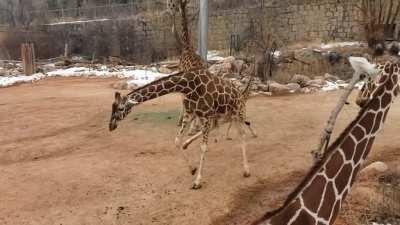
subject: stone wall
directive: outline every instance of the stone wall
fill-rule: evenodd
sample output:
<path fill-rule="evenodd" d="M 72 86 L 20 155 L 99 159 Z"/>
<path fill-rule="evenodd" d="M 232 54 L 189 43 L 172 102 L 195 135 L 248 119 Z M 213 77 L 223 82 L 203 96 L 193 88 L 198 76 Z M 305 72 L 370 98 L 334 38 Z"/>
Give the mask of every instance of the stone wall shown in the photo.
<path fill-rule="evenodd" d="M 252 0 L 252 4 L 244 5 L 240 8 L 231 8 L 236 5 L 231 5 L 226 9 L 224 9 L 223 1 L 219 1 L 218 7 L 211 7 L 209 15 L 209 50 L 224 50 L 229 49 L 231 42 L 231 34 L 239 37 L 240 43 L 249 38 L 253 38 L 255 33 L 270 34 L 283 45 L 300 41 L 312 41 L 317 40 L 325 42 L 334 40 L 341 41 L 362 39 L 362 28 L 360 24 L 360 14 L 354 5 L 357 0 L 259 0 Z M 46 30 L 53 39 L 55 33 L 65 30 L 71 30 L 71 34 L 64 37 L 75 37 L 79 42 L 72 40 L 72 47 L 75 43 L 75 49 L 82 48 L 79 53 L 89 55 L 93 53 L 93 48 L 99 45 L 102 49 L 98 55 L 104 55 L 121 54 L 121 56 L 137 59 L 154 59 L 168 57 L 175 54 L 176 45 L 175 38 L 171 31 L 171 18 L 165 13 L 157 11 L 163 8 L 161 4 L 166 1 L 159 1 L 157 10 L 146 12 L 141 15 L 134 15 L 127 9 L 127 14 L 120 13 L 118 17 L 111 21 L 94 23 L 50 26 L 39 28 Z M 196 33 L 198 21 L 194 21 L 191 27 L 193 35 L 193 43 L 197 46 Z M 59 42 L 66 42 L 61 38 Z M 63 54 L 57 51 L 56 55 Z M 120 51 L 114 49 L 120 47 Z"/>

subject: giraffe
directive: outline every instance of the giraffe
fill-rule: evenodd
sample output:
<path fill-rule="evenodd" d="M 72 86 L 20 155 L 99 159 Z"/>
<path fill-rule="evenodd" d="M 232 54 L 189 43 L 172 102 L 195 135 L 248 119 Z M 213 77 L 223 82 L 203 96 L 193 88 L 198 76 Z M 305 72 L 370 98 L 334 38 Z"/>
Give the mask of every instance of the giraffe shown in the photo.
<path fill-rule="evenodd" d="M 118 126 L 119 121 L 123 120 L 131 111 L 133 107 L 150 100 L 172 93 L 181 93 L 184 97 L 184 105 L 185 111 L 182 126 L 177 135 L 175 142 L 180 149 L 184 150 L 181 146 L 183 136 L 187 126 L 195 117 L 200 119 L 202 127 L 201 132 L 202 136 L 200 161 L 198 169 L 193 166 L 183 150 L 183 154 L 189 166 L 192 175 L 197 175 L 192 188 L 197 189 L 201 188 L 202 171 L 204 166 L 205 155 L 208 150 L 208 137 L 211 130 L 213 121 L 222 118 L 233 122 L 240 135 L 242 155 L 243 159 L 244 177 L 250 177 L 250 170 L 247 158 L 246 149 L 246 134 L 244 130 L 245 123 L 241 101 L 242 92 L 230 82 L 218 77 L 203 69 L 186 72 L 176 73 L 160 79 L 133 91 L 124 96 L 117 92 L 115 95 L 115 100 L 112 105 L 112 112 L 109 124 L 110 131 L 115 130 Z"/>
<path fill-rule="evenodd" d="M 170 12 L 173 16 L 173 33 L 177 34 L 175 27 L 175 16 L 178 11 L 181 15 L 181 20 L 182 32 L 181 36 L 177 35 L 177 40 L 181 46 L 181 53 L 178 67 L 178 71 L 182 71 L 185 72 L 200 68 L 205 69 L 207 68 L 207 63 L 196 53 L 195 49 L 192 44 L 191 37 L 187 15 L 187 5 L 190 0 L 167 0 L 167 7 Z M 178 126 L 181 126 L 182 124 L 184 112 L 184 108 L 183 107 L 178 120 Z M 198 121 L 196 120 L 193 122 L 195 123 Z M 192 124 L 195 126 L 197 124 Z M 195 127 L 192 128 L 195 129 Z"/>
<path fill-rule="evenodd" d="M 400 73 L 400 66 L 398 63 L 386 62 L 384 70 L 380 72 L 380 76 L 377 87 L 372 94 L 372 96 L 360 111 L 358 115 L 331 146 L 326 151 L 321 161 L 316 163 L 298 187 L 289 196 L 282 207 L 272 212 L 267 213 L 265 216 L 253 223 L 253 225 L 327 225 L 333 224 L 338 215 L 342 204 L 349 192 L 356 179 L 357 175 L 370 152 L 376 136 L 378 132 L 382 127 L 387 117 L 388 112 L 393 101 L 399 92 L 398 82 Z"/>
<path fill-rule="evenodd" d="M 189 26 L 187 11 L 187 6 L 190 0 L 167 0 L 167 7 L 169 11 L 173 16 L 174 20 L 173 28 L 173 32 L 176 33 L 175 28 L 175 16 L 177 12 L 180 12 L 181 18 L 182 34 L 177 36 L 178 41 L 181 45 L 182 49 L 179 62 L 178 71 L 186 72 L 197 69 L 207 69 L 207 62 L 202 59 L 196 52 L 195 48 L 193 46 Z M 241 108 L 244 112 L 246 108 L 245 105 L 249 97 L 251 89 L 251 86 L 254 81 L 254 77 L 250 77 L 250 79 L 248 83 L 248 87 L 245 88 L 241 96 L 242 106 Z M 189 134 L 193 134 L 192 131 L 199 131 L 199 121 L 195 118 L 190 129 Z M 246 121 L 246 126 L 252 135 L 252 137 L 257 137 L 256 132 L 252 128 L 249 121 Z M 178 126 L 182 126 L 183 117 L 185 112 L 184 113 L 184 108 L 183 106 L 178 121 Z M 225 135 L 226 139 L 230 139 L 228 135 L 231 127 L 233 123 L 229 123 L 229 125 Z M 193 141 L 200 136 L 200 132 L 191 139 Z M 214 127 L 218 126 L 218 122 L 214 122 Z M 191 143 L 191 141 L 187 141 L 186 143 Z"/>

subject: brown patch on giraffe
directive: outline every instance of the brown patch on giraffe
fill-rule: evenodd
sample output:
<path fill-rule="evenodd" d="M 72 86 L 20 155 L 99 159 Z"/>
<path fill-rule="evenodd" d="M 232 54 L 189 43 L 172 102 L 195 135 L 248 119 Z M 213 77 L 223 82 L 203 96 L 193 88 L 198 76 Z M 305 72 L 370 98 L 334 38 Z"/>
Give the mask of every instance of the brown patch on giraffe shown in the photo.
<path fill-rule="evenodd" d="M 285 208 L 287 209 L 283 211 L 283 212 L 277 215 L 272 218 L 271 223 L 276 224 L 274 223 L 284 224 L 288 224 L 290 220 L 296 213 L 301 207 L 300 200 L 295 200 L 297 201 L 293 202 Z"/>
<path fill-rule="evenodd" d="M 325 176 L 320 175 L 316 177 L 315 178 L 312 182 L 304 191 L 302 195 L 302 197 L 304 201 L 304 205 L 310 210 L 314 213 L 317 213 L 318 209 L 319 206 L 322 199 L 324 188 L 320 188 L 326 186 L 326 182 L 327 182 L 324 177 Z"/>
<path fill-rule="evenodd" d="M 398 76 L 392 76 L 392 82 L 395 84 L 399 83 L 398 82 Z M 396 68 L 398 68 L 397 66 Z"/>
<path fill-rule="evenodd" d="M 381 108 L 385 108 L 390 104 L 392 100 L 392 96 L 388 93 L 385 93 L 383 97 L 382 96 L 381 104 Z"/>
<path fill-rule="evenodd" d="M 193 91 L 197 86 L 193 80 L 189 82 L 189 89 L 190 87 Z"/>
<path fill-rule="evenodd" d="M 352 165 L 350 164 L 346 164 L 342 169 L 338 175 L 335 179 L 335 185 L 337 189 L 339 194 L 342 194 L 346 186 L 349 184 L 351 173 L 353 169 Z"/>
<path fill-rule="evenodd" d="M 354 186 L 353 185 L 356 180 L 358 173 L 360 169 L 361 165 L 358 165 L 354 170 L 352 176 L 350 186 Z"/>
<path fill-rule="evenodd" d="M 311 224 L 315 224 L 316 222 L 316 221 L 310 214 L 303 210 L 302 210 L 297 218 L 292 224 L 293 225 L 298 225 Z"/>
<path fill-rule="evenodd" d="M 375 98 L 371 100 L 370 107 L 373 111 L 378 111 L 380 108 L 380 100 L 376 98 Z"/>
<path fill-rule="evenodd" d="M 359 123 L 360 125 L 361 126 L 365 128 L 366 132 L 367 135 L 371 133 L 372 128 L 373 124 L 373 121 L 375 117 L 375 114 L 370 112 L 369 112 L 363 116 Z"/>
<path fill-rule="evenodd" d="M 385 72 L 389 74 L 392 74 L 394 69 L 394 68 L 393 64 L 389 64 L 385 65 Z"/>
<path fill-rule="evenodd" d="M 355 147 L 355 143 L 352 137 L 349 135 L 344 141 L 342 145 L 340 146 L 343 151 L 345 155 L 346 160 L 351 160 L 353 158 Z"/>
<path fill-rule="evenodd" d="M 195 90 L 198 94 L 200 96 L 204 96 L 206 93 L 206 89 L 205 85 L 201 84 L 203 85 L 199 85 Z"/>
<path fill-rule="evenodd" d="M 204 75 L 201 75 L 199 76 L 201 81 L 206 84 L 207 83 L 210 81 L 208 76 Z"/>
<path fill-rule="evenodd" d="M 353 160 L 355 163 L 356 165 L 359 162 L 363 154 L 368 141 L 368 139 L 365 139 L 357 145 L 355 154 Z"/>
<path fill-rule="evenodd" d="M 197 75 L 194 79 L 194 81 L 196 85 L 200 85 L 201 83 L 201 81 L 199 77 Z"/>
<path fill-rule="evenodd" d="M 148 92 L 154 92 L 156 88 L 154 86 L 150 86 L 148 90 L 150 91 Z"/>
<path fill-rule="evenodd" d="M 231 87 L 227 86 L 226 86 L 224 90 L 226 92 L 224 93 L 231 94 L 232 92 L 232 91 Z"/>
<path fill-rule="evenodd" d="M 185 88 L 179 85 L 178 85 L 175 87 L 175 91 L 180 92 Z"/>
<path fill-rule="evenodd" d="M 322 217 L 324 219 L 328 221 L 330 217 L 332 209 L 334 205 L 336 198 L 336 196 L 334 191 L 333 184 L 332 182 L 329 182 L 326 187 L 326 190 L 325 195 L 323 201 L 322 207 L 321 207 L 319 212 L 318 213 L 318 217 Z"/>
<path fill-rule="evenodd" d="M 175 84 L 171 81 L 166 81 L 164 84 L 164 88 L 169 89 L 175 86 Z"/>
<path fill-rule="evenodd" d="M 209 107 L 212 107 L 213 105 L 213 99 L 211 95 L 212 94 L 207 93 L 204 98 L 205 100 L 205 101 Z"/>
<path fill-rule="evenodd" d="M 378 88 L 378 89 L 376 93 L 377 96 L 382 96 L 384 94 L 385 90 L 385 88 L 382 87 Z"/>
<path fill-rule="evenodd" d="M 332 225 L 335 221 L 339 213 L 341 205 L 341 201 L 339 200 L 337 201 L 336 201 L 332 214 L 330 221 L 330 223 L 328 224 Z"/>
<path fill-rule="evenodd" d="M 398 85 L 394 91 L 394 96 L 397 96 L 398 95 L 400 91 L 400 87 Z"/>
<path fill-rule="evenodd" d="M 216 102 L 218 98 L 218 92 L 214 92 L 212 95 L 214 100 L 215 98 Z"/>
<path fill-rule="evenodd" d="M 389 110 L 389 108 L 385 110 L 382 122 L 382 124 L 386 122 L 387 117 Z"/>
<path fill-rule="evenodd" d="M 375 122 L 372 132 L 374 134 L 378 131 L 382 123 L 383 112 L 380 112 L 376 115 Z"/>
<path fill-rule="evenodd" d="M 191 93 L 192 91 L 193 90 L 188 87 L 185 87 L 182 91 L 182 93 L 187 94 Z"/>
<path fill-rule="evenodd" d="M 355 138 L 357 141 L 361 141 L 362 139 L 365 135 L 364 130 L 360 127 L 358 126 L 354 128 L 351 133 Z"/>
<path fill-rule="evenodd" d="M 219 93 L 223 93 L 224 91 L 224 89 L 222 85 L 217 85 L 217 90 Z"/>
<path fill-rule="evenodd" d="M 162 90 L 163 90 L 163 88 L 161 84 L 157 84 L 159 85 L 156 85 L 155 89 L 157 90 L 154 90 L 158 93 L 159 92 Z"/>
<path fill-rule="evenodd" d="M 326 169 L 326 173 L 328 177 L 328 178 L 332 179 L 331 178 L 335 177 L 341 167 L 342 163 L 343 165 L 344 160 L 340 152 L 336 152 L 331 158 L 328 162 L 325 167 Z"/>
<path fill-rule="evenodd" d="M 370 152 L 375 139 L 375 137 L 371 137 L 365 150 L 363 157 L 364 161 L 366 159 Z"/>
<path fill-rule="evenodd" d="M 392 79 L 388 79 L 388 80 L 385 85 L 386 90 L 392 90 L 394 86 L 395 85 L 398 83 L 393 83 L 393 80 Z"/>
<path fill-rule="evenodd" d="M 210 93 L 214 93 L 216 90 L 215 84 L 213 82 L 209 82 L 211 83 L 207 84 L 207 91 Z"/>

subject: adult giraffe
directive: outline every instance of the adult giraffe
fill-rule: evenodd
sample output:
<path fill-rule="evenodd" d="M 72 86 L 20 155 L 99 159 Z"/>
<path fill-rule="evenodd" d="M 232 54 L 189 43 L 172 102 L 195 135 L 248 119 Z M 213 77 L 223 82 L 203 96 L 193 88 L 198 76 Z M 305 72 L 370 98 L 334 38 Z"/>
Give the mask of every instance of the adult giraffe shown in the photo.
<path fill-rule="evenodd" d="M 289 196 L 282 207 L 272 212 L 268 213 L 260 219 L 253 223 L 253 225 L 329 225 L 333 224 L 339 213 L 342 204 L 352 187 L 359 171 L 369 154 L 377 134 L 382 127 L 387 117 L 388 112 L 393 101 L 399 92 L 398 82 L 400 73 L 400 64 L 396 62 L 386 62 L 377 82 L 377 88 L 373 91 L 372 96 L 360 111 L 358 115 L 331 146 L 320 161 L 314 165 L 314 166 L 298 187 Z M 375 69 L 374 71 L 364 71 L 371 74 L 380 71 Z M 361 68 L 369 68 L 366 64 Z"/>

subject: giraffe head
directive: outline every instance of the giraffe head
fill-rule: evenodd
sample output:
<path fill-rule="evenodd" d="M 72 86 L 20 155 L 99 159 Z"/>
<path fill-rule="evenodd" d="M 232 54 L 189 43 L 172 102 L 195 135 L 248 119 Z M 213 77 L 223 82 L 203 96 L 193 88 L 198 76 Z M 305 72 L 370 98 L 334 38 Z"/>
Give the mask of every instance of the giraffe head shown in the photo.
<path fill-rule="evenodd" d="M 371 63 L 367 61 L 367 59 L 360 57 L 350 57 L 349 60 L 351 65 L 355 72 L 354 77 L 355 75 L 356 79 L 363 80 L 365 81 L 365 83 L 358 95 L 356 99 L 356 104 L 362 107 L 367 103 L 371 95 L 371 93 L 375 88 L 375 84 L 374 82 L 376 78 L 379 73 L 379 69 L 377 69 L 376 65 L 372 64 Z"/>
<path fill-rule="evenodd" d="M 111 118 L 109 124 L 109 130 L 111 131 L 115 130 L 118 126 L 118 122 L 124 119 L 131 111 L 132 107 L 138 103 L 131 100 L 129 100 L 127 96 L 122 97 L 120 93 L 116 91 L 115 96 L 115 100 L 112 105 L 112 111 Z"/>

